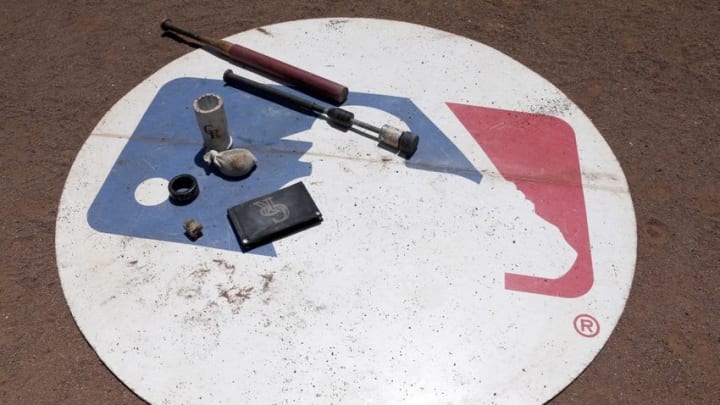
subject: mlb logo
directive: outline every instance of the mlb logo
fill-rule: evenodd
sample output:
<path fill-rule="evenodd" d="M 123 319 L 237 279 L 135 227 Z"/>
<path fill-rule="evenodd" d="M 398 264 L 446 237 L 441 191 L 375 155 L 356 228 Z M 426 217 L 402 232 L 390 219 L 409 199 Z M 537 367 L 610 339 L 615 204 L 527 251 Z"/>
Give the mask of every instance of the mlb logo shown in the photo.
<path fill-rule="evenodd" d="M 312 142 L 288 139 L 292 134 L 309 130 L 316 118 L 304 115 L 224 85 L 222 81 L 193 78 L 181 78 L 169 82 L 159 90 L 114 166 L 88 213 L 88 222 L 95 229 L 102 232 L 239 251 L 238 242 L 229 228 L 224 208 L 274 191 L 294 180 L 312 175 L 312 163 L 301 162 L 299 158 L 313 147 Z M 561 277 L 553 279 L 509 273 L 505 277 L 506 289 L 563 297 L 577 297 L 590 290 L 593 280 L 586 215 L 575 136 L 571 127 L 560 119 L 548 116 L 451 103 L 449 107 L 494 163 L 502 176 L 516 185 L 534 205 L 538 215 L 559 228 L 578 256 L 573 266 Z M 346 104 L 378 109 L 402 118 L 411 130 L 422 135 L 421 145 L 413 158 L 405 163 L 412 170 L 444 171 L 480 183 L 482 175 L 444 133 L 408 98 L 351 92 Z M 258 169 L 248 179 L 236 180 L 225 178 L 212 171 L 202 159 L 203 145 L 189 108 L 194 97 L 207 93 L 219 94 L 224 100 L 234 145 L 251 148 L 259 160 Z M 165 200 L 151 205 L 138 200 L 137 194 L 146 182 L 156 179 L 168 179 L 179 173 L 191 173 L 197 178 L 202 191 L 199 198 L 190 206 L 176 206 Z M 190 242 L 177 228 L 184 217 L 198 219 L 205 227 L 204 237 Z M 271 244 L 252 251 L 252 254 L 277 255 Z M 338 133 L 338 137 L 351 135 Z"/>

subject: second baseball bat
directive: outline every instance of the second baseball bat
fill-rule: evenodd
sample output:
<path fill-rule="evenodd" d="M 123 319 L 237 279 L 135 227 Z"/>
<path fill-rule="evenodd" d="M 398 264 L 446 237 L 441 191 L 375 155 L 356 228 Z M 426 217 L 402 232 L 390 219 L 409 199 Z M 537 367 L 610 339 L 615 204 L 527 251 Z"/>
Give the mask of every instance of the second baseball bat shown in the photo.
<path fill-rule="evenodd" d="M 223 55 L 255 70 L 259 73 L 268 75 L 272 78 L 291 86 L 310 95 L 339 105 L 346 101 L 348 93 L 348 88 L 342 85 L 266 55 L 252 50 L 243 46 L 220 39 L 206 37 L 173 25 L 170 20 L 167 19 L 160 24 L 163 30 L 186 36 L 219 52 Z"/>

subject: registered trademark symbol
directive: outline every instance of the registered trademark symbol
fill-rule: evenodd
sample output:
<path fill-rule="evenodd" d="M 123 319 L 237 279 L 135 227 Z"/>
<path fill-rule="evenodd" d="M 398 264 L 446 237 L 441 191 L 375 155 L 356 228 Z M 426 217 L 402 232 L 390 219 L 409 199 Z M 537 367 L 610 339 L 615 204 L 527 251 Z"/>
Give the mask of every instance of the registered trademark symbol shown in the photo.
<path fill-rule="evenodd" d="M 585 337 L 589 338 L 594 337 L 598 335 L 600 331 L 600 327 L 599 323 L 593 316 L 586 314 L 581 314 L 576 316 L 574 320 L 574 327 L 577 333 Z"/>

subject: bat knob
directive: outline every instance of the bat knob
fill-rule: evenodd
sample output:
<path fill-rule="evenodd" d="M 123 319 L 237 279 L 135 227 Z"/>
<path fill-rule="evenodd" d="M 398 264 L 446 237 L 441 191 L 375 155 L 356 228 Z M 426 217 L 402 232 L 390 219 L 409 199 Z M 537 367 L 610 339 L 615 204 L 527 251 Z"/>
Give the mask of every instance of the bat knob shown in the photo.
<path fill-rule="evenodd" d="M 171 20 L 168 18 L 163 21 L 162 22 L 160 26 L 163 31 L 166 31 L 171 29 Z"/>
<path fill-rule="evenodd" d="M 406 159 L 410 159 L 411 156 L 416 152 L 419 142 L 419 137 L 415 134 L 409 131 L 403 131 L 400 137 L 398 144 L 398 148 L 400 152 Z"/>

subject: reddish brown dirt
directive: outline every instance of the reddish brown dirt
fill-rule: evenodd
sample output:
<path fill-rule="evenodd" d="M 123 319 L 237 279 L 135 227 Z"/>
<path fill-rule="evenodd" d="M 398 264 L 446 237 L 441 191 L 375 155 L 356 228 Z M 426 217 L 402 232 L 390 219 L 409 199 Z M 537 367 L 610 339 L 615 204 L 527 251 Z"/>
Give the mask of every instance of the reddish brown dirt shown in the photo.
<path fill-rule="evenodd" d="M 460 34 L 492 46 L 521 61 L 559 87 L 587 113 L 612 147 L 627 175 L 637 214 L 639 247 L 635 281 L 625 313 L 610 340 L 589 368 L 551 403 L 555 404 L 618 403 L 704 404 L 720 402 L 720 124 L 720 4 L 716 1 L 614 1 L 592 2 L 457 1 L 453 2 L 308 1 L 113 2 L 97 5 L 88 1 L 45 2 L 4 2 L 0 15 L 4 37 L 0 44 L 0 93 L 3 99 L 0 114 L 3 143 L 0 175 L 4 184 L 0 252 L 0 404 L 116 403 L 135 404 L 143 403 L 105 368 L 78 330 L 65 303 L 57 275 L 54 246 L 55 215 L 63 185 L 75 155 L 97 122 L 116 101 L 150 74 L 190 49 L 160 37 L 158 23 L 166 17 L 219 37 L 272 23 L 314 17 L 360 16 L 404 20 Z"/>

